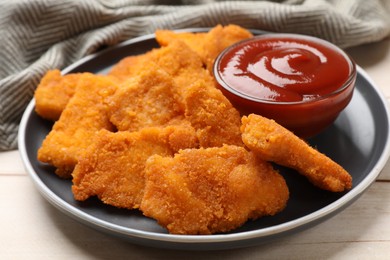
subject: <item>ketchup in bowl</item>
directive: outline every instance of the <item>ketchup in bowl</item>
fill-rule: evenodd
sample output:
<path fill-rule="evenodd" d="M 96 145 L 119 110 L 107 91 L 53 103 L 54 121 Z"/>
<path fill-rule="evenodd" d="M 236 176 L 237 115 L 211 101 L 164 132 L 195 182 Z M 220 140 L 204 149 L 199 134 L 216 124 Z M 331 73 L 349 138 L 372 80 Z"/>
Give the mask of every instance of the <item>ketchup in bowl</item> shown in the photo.
<path fill-rule="evenodd" d="M 350 101 L 352 97 L 356 75 L 356 67 L 352 60 L 338 47 L 326 41 L 314 37 L 291 34 L 268 34 L 254 37 L 240 42 L 224 50 L 217 58 L 214 65 L 214 75 L 222 91 L 243 114 L 256 113 L 274 120 L 304 138 L 316 135 L 333 122 Z"/>

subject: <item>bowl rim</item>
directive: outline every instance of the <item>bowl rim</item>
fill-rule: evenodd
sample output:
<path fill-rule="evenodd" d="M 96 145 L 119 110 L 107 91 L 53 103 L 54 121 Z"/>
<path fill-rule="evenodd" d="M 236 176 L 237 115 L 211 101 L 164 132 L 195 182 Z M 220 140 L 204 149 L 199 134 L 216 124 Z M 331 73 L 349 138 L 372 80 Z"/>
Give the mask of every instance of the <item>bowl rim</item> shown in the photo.
<path fill-rule="evenodd" d="M 354 82 L 357 76 L 357 71 L 356 64 L 352 58 L 342 49 L 336 45 L 324 39 L 309 35 L 289 33 L 276 33 L 270 32 L 263 34 L 254 36 L 240 41 L 226 48 L 218 55 L 213 64 L 212 71 L 218 85 L 219 85 L 224 89 L 232 94 L 248 101 L 270 105 L 295 105 L 312 104 L 329 98 L 330 97 L 340 94 L 351 86 L 354 90 Z M 334 91 L 309 100 L 291 101 L 274 101 L 255 97 L 239 91 L 232 87 L 224 81 L 218 68 L 221 60 L 224 56 L 226 54 L 238 46 L 265 38 L 275 39 L 279 38 L 302 39 L 309 41 L 313 41 L 330 48 L 334 49 L 342 55 L 348 63 L 350 67 L 350 71 L 348 77 L 338 89 Z"/>

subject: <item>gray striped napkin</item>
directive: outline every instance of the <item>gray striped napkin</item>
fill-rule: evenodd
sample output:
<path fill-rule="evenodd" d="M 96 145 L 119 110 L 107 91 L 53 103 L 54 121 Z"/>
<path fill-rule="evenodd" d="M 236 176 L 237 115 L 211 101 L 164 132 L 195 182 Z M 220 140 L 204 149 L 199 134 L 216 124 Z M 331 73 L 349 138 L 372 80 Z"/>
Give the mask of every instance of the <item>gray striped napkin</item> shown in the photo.
<path fill-rule="evenodd" d="M 354 0 L 336 1 L 328 0 L 252 1 L 231 1 L 195 0 L 170 1 L 112 0 L 89 1 L 69 0 L 63 1 L 25 0 L 0 0 L 0 150 L 17 149 L 17 132 L 22 113 L 31 99 L 35 88 L 43 74 L 49 69 L 63 68 L 79 59 L 100 49 L 104 46 L 113 45 L 124 40 L 145 34 L 152 33 L 159 28 L 172 29 L 196 27 L 212 27 L 218 24 L 235 24 L 248 28 L 279 32 L 289 32 L 313 35 L 326 39 L 344 48 L 370 42 L 379 41 L 390 34 L 389 0 Z"/>

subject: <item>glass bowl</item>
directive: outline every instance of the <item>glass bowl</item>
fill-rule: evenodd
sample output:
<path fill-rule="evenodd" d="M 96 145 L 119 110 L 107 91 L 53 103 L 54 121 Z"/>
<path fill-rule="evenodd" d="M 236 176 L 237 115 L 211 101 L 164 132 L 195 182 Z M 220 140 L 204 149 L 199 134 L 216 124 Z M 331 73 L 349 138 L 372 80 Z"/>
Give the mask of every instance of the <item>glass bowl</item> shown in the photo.
<path fill-rule="evenodd" d="M 348 104 L 352 98 L 356 77 L 356 66 L 352 59 L 340 48 L 329 42 L 315 37 L 296 34 L 264 34 L 237 43 L 227 48 L 219 54 L 214 63 L 213 72 L 218 86 L 224 94 L 243 115 L 254 113 L 273 119 L 302 138 L 308 138 L 316 135 L 332 124 L 339 114 Z M 271 66 L 275 66 L 273 73 L 264 70 Z M 312 87 L 305 83 L 312 79 Z M 298 90 L 301 100 L 293 92 Z M 291 101 L 288 96 L 292 88 Z M 301 94 L 301 89 L 309 92 Z M 319 64 L 327 68 L 318 68 Z M 275 82 L 280 78 L 281 84 Z M 266 96 L 260 96 L 265 91 Z M 283 73 L 287 75 L 283 80 Z M 263 86 L 267 91 L 261 90 Z M 294 81 L 300 83 L 294 85 Z M 265 74 L 265 79 L 261 78 Z M 279 89 L 282 94 L 278 93 Z"/>

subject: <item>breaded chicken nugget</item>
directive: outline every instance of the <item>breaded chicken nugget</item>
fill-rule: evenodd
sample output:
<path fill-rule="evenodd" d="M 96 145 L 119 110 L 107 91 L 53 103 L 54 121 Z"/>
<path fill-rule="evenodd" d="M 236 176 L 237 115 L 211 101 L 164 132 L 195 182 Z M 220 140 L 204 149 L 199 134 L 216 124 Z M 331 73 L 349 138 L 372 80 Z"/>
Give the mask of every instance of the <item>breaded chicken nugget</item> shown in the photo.
<path fill-rule="evenodd" d="M 143 71 L 136 77 L 129 79 L 123 83 L 115 94 L 108 101 L 111 115 L 110 120 L 120 131 L 136 131 L 145 127 L 154 126 L 161 126 L 169 124 L 173 120 L 184 119 L 184 105 L 180 102 L 180 98 L 176 90 L 175 83 L 168 73 L 161 69 L 155 63 L 150 63 L 147 70 Z"/>
<path fill-rule="evenodd" d="M 221 146 L 224 144 L 229 144 L 243 146 L 240 129 L 241 123 L 241 118 L 239 113 L 231 104 L 221 91 L 206 84 L 202 81 L 198 81 L 186 90 L 185 105 L 185 117 L 197 131 L 197 134 L 201 147 L 208 147 Z"/>
<path fill-rule="evenodd" d="M 212 73 L 213 68 L 213 64 L 217 56 L 226 48 L 230 46 L 235 43 L 248 38 L 253 37 L 252 33 L 245 29 L 239 26 L 235 25 L 229 25 L 224 27 L 220 26 L 217 26 L 210 30 L 207 34 L 205 38 L 205 42 L 204 49 L 205 54 L 204 58 L 207 69 Z"/>
<path fill-rule="evenodd" d="M 74 94 L 76 86 L 82 74 L 81 73 L 69 74 L 62 76 L 60 70 L 49 70 L 44 76 L 41 80 L 36 90 L 34 95 L 35 101 L 35 110 L 37 114 L 46 119 L 54 121 L 58 120 L 61 114 L 69 100 Z"/>
<path fill-rule="evenodd" d="M 156 30 L 155 33 L 157 42 L 162 46 L 166 46 L 170 44 L 172 42 L 176 40 L 180 40 L 184 42 L 186 44 L 202 58 L 203 61 L 204 57 L 204 52 L 205 38 L 207 34 L 208 33 L 202 32 L 193 33 L 189 32 L 177 32 L 169 30 Z"/>
<path fill-rule="evenodd" d="M 211 72 L 215 58 L 217 57 L 220 52 L 229 46 L 241 40 L 253 37 L 252 33 L 242 27 L 235 25 L 229 25 L 225 26 L 217 25 L 208 32 L 206 33 L 187 33 L 175 32 L 167 30 L 156 30 L 156 39 L 160 45 L 165 46 L 171 42 L 178 39 L 185 43 L 199 55 L 209 71 Z"/>
<path fill-rule="evenodd" d="M 209 72 L 204 69 L 202 61 L 199 56 L 184 43 L 178 40 L 174 40 L 167 46 L 152 50 L 144 55 L 125 58 L 113 67 L 109 75 L 111 75 L 122 79 L 128 77 L 133 77 L 142 73 L 148 73 L 156 68 L 149 64 L 155 63 L 158 67 L 166 72 L 174 81 L 177 87 L 178 94 L 183 97 L 188 86 L 198 80 L 202 80 L 211 86 L 215 86 L 215 81 Z"/>
<path fill-rule="evenodd" d="M 339 165 L 323 154 L 309 146 L 307 143 L 274 121 L 255 114 L 252 114 L 247 117 L 242 117 L 242 140 L 249 149 L 265 160 L 274 162 L 281 165 L 295 169 L 303 175 L 317 187 L 334 192 L 340 192 L 351 189 L 352 185 L 352 178 L 350 174 Z"/>
<path fill-rule="evenodd" d="M 114 93 L 117 88 L 117 83 L 115 78 L 99 75 L 95 75 L 88 73 L 84 73 L 79 80 L 76 91 L 62 113 L 59 120 L 55 122 L 51 131 L 44 140 L 41 147 L 38 151 L 38 160 L 52 165 L 57 167 L 56 174 L 64 178 L 70 177 L 73 169 L 81 152 L 90 145 L 96 132 L 102 129 L 115 130 L 109 119 L 105 99 Z"/>
<path fill-rule="evenodd" d="M 146 182 L 145 191 L 140 208 L 146 216 L 156 219 L 160 225 L 167 228 L 170 233 L 179 234 L 209 234 L 229 231 L 242 225 L 249 219 L 254 219 L 267 215 L 274 215 L 285 208 L 289 195 L 288 189 L 283 177 L 276 172 L 271 165 L 257 157 L 243 147 L 231 146 L 224 146 L 219 148 L 197 149 L 188 149 L 179 151 L 174 158 L 155 155 L 148 159 L 145 170 Z"/>
<path fill-rule="evenodd" d="M 214 79 L 210 74 L 214 60 L 221 50 L 240 40 L 251 37 L 250 32 L 238 26 L 233 25 L 229 25 L 224 27 L 220 26 L 215 27 L 209 33 L 175 33 L 171 31 L 157 31 L 156 34 L 157 39 L 163 47 L 152 50 L 144 54 L 126 57 L 113 67 L 109 73 L 109 75 L 117 77 L 120 81 L 137 75 L 145 69 L 150 62 L 154 62 L 172 76 L 179 87 L 179 90 L 185 91 L 186 87 L 199 79 L 204 81 L 211 85 L 215 85 Z M 81 73 L 70 74 L 62 76 L 59 70 L 48 71 L 41 81 L 35 93 L 36 105 L 36 112 L 44 118 L 56 121 L 72 96 Z M 203 66 L 207 66 L 209 71 L 205 70 Z"/>
<path fill-rule="evenodd" d="M 156 52 L 154 59 L 157 60 L 156 62 L 160 68 L 164 70 L 173 77 L 174 80 L 178 89 L 179 94 L 183 97 L 185 97 L 187 88 L 195 82 L 201 80 L 206 84 L 210 86 L 215 87 L 215 82 L 213 78 L 209 72 L 203 67 L 203 64 L 199 56 L 184 43 L 178 40 L 171 42 L 167 47 L 162 47 L 160 51 Z"/>
<path fill-rule="evenodd" d="M 167 156 L 171 156 L 180 149 L 185 148 L 197 147 L 197 142 L 193 128 L 181 127 L 172 127 L 160 128 L 155 127 L 151 128 L 146 128 L 138 132 L 119 132 L 113 133 L 102 129 L 96 136 L 93 143 L 80 158 L 73 172 L 73 184 L 72 189 L 75 199 L 82 201 L 92 196 L 96 195 L 105 203 L 118 207 L 131 209 L 139 207 L 143 194 L 145 184 L 144 171 L 145 163 L 148 157 L 155 154 Z"/>
<path fill-rule="evenodd" d="M 156 125 L 163 125 L 181 123 L 179 118 L 184 118 L 196 129 L 201 147 L 221 146 L 225 144 L 243 145 L 239 128 L 241 124 L 241 119 L 239 113 L 215 86 L 212 78 L 208 72 L 202 67 L 202 63 L 198 56 L 185 44 L 179 41 L 172 41 L 168 46 L 155 50 L 149 57 L 153 62 L 144 63 L 144 67 L 139 73 L 139 80 L 134 78 L 123 84 L 112 98 L 110 108 L 112 112 L 111 121 L 120 130 L 135 131 L 144 127 Z"/>
<path fill-rule="evenodd" d="M 214 81 L 211 75 L 203 68 L 203 64 L 199 56 L 185 44 L 180 41 L 174 41 L 169 46 L 162 48 L 158 48 L 141 55 L 130 56 L 123 59 L 110 70 L 109 75 L 116 77 L 118 80 L 123 81 L 143 73 L 151 71 L 155 68 L 149 65 L 155 63 L 169 74 L 180 88 L 179 91 L 183 90 L 195 81 L 201 79 L 214 86 Z M 57 120 L 71 97 L 72 97 L 79 79 L 83 73 L 68 74 L 63 76 L 59 70 L 49 71 L 45 74 L 35 92 L 36 106 L 36 112 L 42 117 L 53 121 Z"/>
<path fill-rule="evenodd" d="M 126 57 L 122 59 L 116 64 L 115 64 L 107 74 L 116 77 L 119 79 L 124 80 L 130 77 L 136 76 L 145 66 L 146 63 L 150 61 L 150 57 L 153 52 L 154 51 L 150 51 L 143 54 L 142 54 L 131 56 Z"/>

